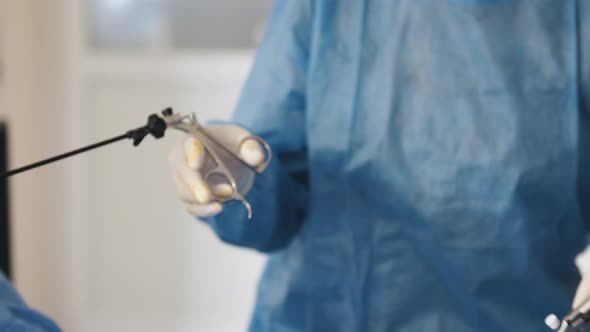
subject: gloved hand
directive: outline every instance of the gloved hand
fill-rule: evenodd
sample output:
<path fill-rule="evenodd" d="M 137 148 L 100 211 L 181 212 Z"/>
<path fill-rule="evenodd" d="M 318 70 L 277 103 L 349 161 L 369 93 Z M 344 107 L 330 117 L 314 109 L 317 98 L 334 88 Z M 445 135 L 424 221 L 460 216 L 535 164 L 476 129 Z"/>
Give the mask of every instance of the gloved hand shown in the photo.
<path fill-rule="evenodd" d="M 173 171 L 178 195 L 183 202 L 188 212 L 197 217 L 203 218 L 213 216 L 222 211 L 222 204 L 213 201 L 214 197 L 222 197 L 231 195 L 232 189 L 229 184 L 217 184 L 210 188 L 204 180 L 201 170 L 207 158 L 206 150 L 199 140 L 194 137 L 187 135 L 173 149 L 169 156 L 169 161 Z M 242 160 L 253 167 L 261 165 L 264 161 L 264 152 L 257 140 L 247 138 L 253 135 L 243 128 L 235 125 L 212 125 L 205 128 L 218 142 L 235 151 L 239 151 L 239 155 Z"/>
<path fill-rule="evenodd" d="M 573 301 L 572 308 L 576 308 L 581 305 L 584 301 L 590 298 L 590 276 L 586 275 L 587 276 L 583 276 L 581 281 L 578 287 Z"/>
<path fill-rule="evenodd" d="M 581 275 L 582 279 L 578 287 L 572 304 L 572 308 L 576 308 L 582 304 L 586 299 L 590 298 L 590 245 L 585 250 L 576 257 L 576 264 Z"/>

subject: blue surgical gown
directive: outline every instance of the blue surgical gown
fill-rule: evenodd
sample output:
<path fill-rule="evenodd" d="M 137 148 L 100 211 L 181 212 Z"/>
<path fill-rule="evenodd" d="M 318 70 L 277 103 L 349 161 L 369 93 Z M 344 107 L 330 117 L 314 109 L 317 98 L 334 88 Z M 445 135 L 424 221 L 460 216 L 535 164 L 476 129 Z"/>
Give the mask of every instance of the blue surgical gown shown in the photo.
<path fill-rule="evenodd" d="M 243 207 L 230 204 L 209 223 L 223 241 L 269 253 L 269 260 L 262 277 L 250 330 L 255 332 L 342 331 L 453 332 L 476 331 L 545 331 L 543 320 L 548 313 L 567 314 L 580 277 L 574 265 L 574 256 L 584 248 L 590 214 L 590 0 L 276 0 L 263 39 L 237 107 L 235 121 L 270 142 L 275 159 L 247 197 L 253 205 L 254 219 L 248 223 Z"/>
<path fill-rule="evenodd" d="M 0 331 L 5 332 L 59 332 L 61 331 L 56 324 L 38 312 L 26 306 L 23 300 L 7 279 L 0 272 Z"/>

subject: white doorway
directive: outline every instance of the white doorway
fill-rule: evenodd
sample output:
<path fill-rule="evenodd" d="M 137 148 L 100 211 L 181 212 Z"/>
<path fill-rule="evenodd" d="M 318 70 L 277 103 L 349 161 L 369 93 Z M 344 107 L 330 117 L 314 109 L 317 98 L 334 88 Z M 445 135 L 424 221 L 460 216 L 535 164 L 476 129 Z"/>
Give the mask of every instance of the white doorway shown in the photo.
<path fill-rule="evenodd" d="M 23 175 L 11 183 L 17 195 L 15 201 L 17 285 L 30 303 L 54 318 L 68 331 L 238 331 L 246 329 L 264 256 L 222 244 L 205 225 L 188 217 L 176 200 L 166 160 L 167 152 L 177 138 L 167 137 L 159 142 L 149 139 L 136 149 L 124 142 Z M 23 0 L 18 6 L 5 2 L 4 12 L 19 13 L 26 17 L 17 24 L 28 24 L 27 49 L 28 59 L 19 59 L 31 86 L 21 83 L 21 99 L 8 99 L 22 111 L 6 112 L 18 134 L 14 135 L 15 147 L 14 166 L 116 135 L 143 124 L 148 115 L 170 105 L 180 112 L 197 112 L 201 120 L 228 119 L 251 62 L 254 42 L 233 39 L 231 31 L 220 31 L 221 46 L 205 35 L 195 38 L 175 32 L 183 29 L 165 24 L 166 15 L 174 15 L 174 8 L 187 10 L 187 0 L 163 0 L 143 1 Z M 151 27 L 135 40 L 108 40 L 109 31 L 96 32 L 91 27 L 105 17 L 98 3 L 107 6 L 130 6 L 150 3 L 168 13 L 146 25 Z M 253 41 L 260 32 L 268 3 L 263 1 L 251 11 L 251 21 L 241 23 L 251 28 Z M 11 48 L 19 46 L 14 20 L 4 20 Z M 224 15 L 223 7 L 212 5 L 216 15 Z M 217 1 L 195 1 L 205 7 Z M 224 43 L 234 43 L 238 46 L 224 48 Z M 11 54 L 12 61 L 17 61 L 17 54 Z"/>

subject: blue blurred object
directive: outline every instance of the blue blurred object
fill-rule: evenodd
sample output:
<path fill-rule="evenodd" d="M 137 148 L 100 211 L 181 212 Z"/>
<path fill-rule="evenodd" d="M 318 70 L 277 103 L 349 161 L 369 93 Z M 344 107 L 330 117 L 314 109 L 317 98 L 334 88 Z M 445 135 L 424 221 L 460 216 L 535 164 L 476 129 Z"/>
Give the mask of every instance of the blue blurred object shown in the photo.
<path fill-rule="evenodd" d="M 270 142 L 276 157 L 247 197 L 252 204 L 255 219 L 248 223 L 243 207 L 227 206 L 222 214 L 208 221 L 223 241 L 272 253 L 261 282 L 251 332 L 335 331 L 459 332 L 468 331 L 544 331 L 544 316 L 553 311 L 562 316 L 568 312 L 579 278 L 573 257 L 584 247 L 588 224 L 590 155 L 588 105 L 590 94 L 590 2 L 585 0 L 480 0 L 400 0 L 396 1 L 276 0 L 266 33 L 237 109 L 235 121 Z"/>
<path fill-rule="evenodd" d="M 59 332 L 61 331 L 57 325 L 47 318 L 35 310 L 28 308 L 19 295 L 2 273 L 0 276 L 0 331 L 11 332 Z"/>

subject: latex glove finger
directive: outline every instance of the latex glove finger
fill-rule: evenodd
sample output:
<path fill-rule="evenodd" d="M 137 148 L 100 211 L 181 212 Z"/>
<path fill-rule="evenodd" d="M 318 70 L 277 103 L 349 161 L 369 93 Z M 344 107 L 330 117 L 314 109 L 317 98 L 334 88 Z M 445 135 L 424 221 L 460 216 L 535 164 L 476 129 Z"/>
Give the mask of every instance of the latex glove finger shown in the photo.
<path fill-rule="evenodd" d="M 216 215 L 220 213 L 222 209 L 222 205 L 216 202 L 215 203 L 203 204 L 191 204 L 185 203 L 184 205 L 187 212 L 196 217 L 203 218 L 211 217 Z"/>
<path fill-rule="evenodd" d="M 184 204 L 186 210 L 192 215 L 196 217 L 203 218 L 213 216 L 221 212 L 223 208 L 219 202 L 204 203 L 199 203 L 184 180 L 182 180 L 178 174 L 174 174 L 174 180 L 176 185 L 177 193 L 179 197 Z"/>
<path fill-rule="evenodd" d="M 201 218 L 213 216 L 221 212 L 223 208 L 219 202 L 213 202 L 204 204 L 197 201 L 193 194 L 189 188 L 184 181 L 179 178 L 181 177 L 176 174 L 175 173 L 174 178 L 178 195 L 181 201 L 183 201 L 186 210 L 191 214 L 196 217 L 201 217 Z"/>
<path fill-rule="evenodd" d="M 179 174 L 174 174 L 173 176 L 178 198 L 185 203 L 192 204 L 213 204 L 210 202 L 203 203 L 196 198 L 188 184 L 183 180 Z"/>
<path fill-rule="evenodd" d="M 192 136 L 187 136 L 183 144 L 184 150 L 184 156 L 186 160 L 186 165 L 191 169 L 195 171 L 199 170 L 203 166 L 206 156 L 205 148 L 200 141 L 196 138 Z"/>
<path fill-rule="evenodd" d="M 187 167 L 180 167 L 177 171 L 178 176 L 188 189 L 191 194 L 192 198 L 196 200 L 196 202 L 203 204 L 211 202 L 212 196 L 210 189 L 201 174 Z"/>
<path fill-rule="evenodd" d="M 202 165 L 204 159 L 203 152 L 198 150 L 201 145 L 198 141 L 189 136 L 183 143 L 176 146 L 170 154 L 169 159 L 173 171 L 178 193 L 183 200 L 195 201 L 202 204 L 209 203 L 212 199 L 210 190 L 198 170 Z"/>
<path fill-rule="evenodd" d="M 259 166 L 264 162 L 265 156 L 264 149 L 258 141 L 249 137 L 253 136 L 248 130 L 236 125 L 211 125 L 206 128 L 207 132 L 211 134 L 215 139 L 216 141 L 225 146 L 232 151 L 236 152 L 241 159 L 249 165 L 253 167 Z"/>
<path fill-rule="evenodd" d="M 190 188 L 180 175 L 175 174 L 174 178 L 176 185 L 179 198 L 186 203 L 193 204 L 204 204 L 197 199 L 195 194 L 195 190 Z M 230 197 L 233 193 L 233 189 L 229 183 L 219 183 L 212 185 L 207 184 L 202 185 L 207 186 L 208 190 L 218 199 L 222 199 Z M 214 203 L 206 203 L 209 204 L 216 204 Z"/>
<path fill-rule="evenodd" d="M 201 143 L 197 138 L 191 136 L 187 138 L 184 144 L 184 149 L 187 165 L 192 169 L 196 171 L 202 168 L 204 164 L 206 156 L 206 152 L 205 149 Z M 190 191 L 193 192 L 193 196 L 198 197 L 196 193 L 200 193 L 202 195 L 206 195 L 202 191 L 207 190 L 211 193 L 212 192 L 215 197 L 223 199 L 229 197 L 233 194 L 233 189 L 229 183 L 216 183 L 211 187 L 203 181 L 201 174 L 197 173 L 199 180 Z M 252 151 L 252 146 L 245 150 L 246 156 L 252 160 L 256 157 L 256 151 Z M 203 186 L 207 188 L 196 188 L 195 186 Z M 261 158 L 265 158 L 263 154 Z M 261 155 L 262 151 L 259 152 Z"/>
<path fill-rule="evenodd" d="M 181 179 L 179 175 L 175 174 L 174 179 L 176 186 L 179 199 L 188 204 L 202 204 L 217 205 L 222 206 L 217 202 L 203 203 L 197 200 L 193 192 L 185 182 L 185 181 Z M 229 197 L 234 192 L 229 184 L 222 183 L 216 185 L 211 188 L 211 191 L 216 197 L 221 198 Z"/>
<path fill-rule="evenodd" d="M 257 140 L 253 139 L 245 139 L 242 143 L 239 150 L 239 154 L 243 161 L 244 161 L 251 166 L 254 167 L 260 166 L 264 161 L 265 157 L 262 146 Z"/>
<path fill-rule="evenodd" d="M 572 308 L 575 308 L 579 306 L 586 300 L 590 297 L 590 277 L 586 276 L 587 277 L 583 277 L 578 287 L 573 301 Z"/>

